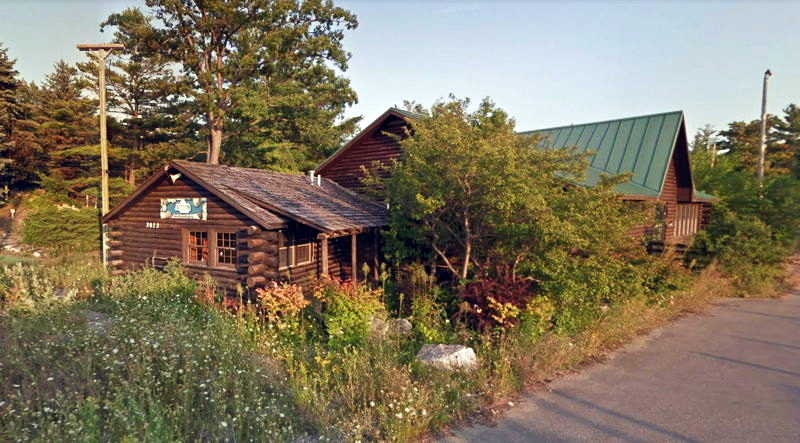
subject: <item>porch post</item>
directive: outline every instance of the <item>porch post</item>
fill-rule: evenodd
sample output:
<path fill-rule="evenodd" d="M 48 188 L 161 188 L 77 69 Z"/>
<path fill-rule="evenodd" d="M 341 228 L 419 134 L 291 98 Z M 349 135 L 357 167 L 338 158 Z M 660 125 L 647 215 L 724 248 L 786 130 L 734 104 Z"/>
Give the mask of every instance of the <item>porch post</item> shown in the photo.
<path fill-rule="evenodd" d="M 351 278 L 355 283 L 358 279 L 357 258 L 357 233 L 353 233 L 351 236 Z"/>
<path fill-rule="evenodd" d="M 322 264 L 321 268 L 322 276 L 327 277 L 329 272 L 328 261 L 328 236 L 323 234 L 319 237 L 321 237 L 321 264 Z"/>
<path fill-rule="evenodd" d="M 373 228 L 372 233 L 372 243 L 373 261 L 372 272 L 374 280 L 378 282 L 379 276 L 379 251 L 378 230 Z"/>

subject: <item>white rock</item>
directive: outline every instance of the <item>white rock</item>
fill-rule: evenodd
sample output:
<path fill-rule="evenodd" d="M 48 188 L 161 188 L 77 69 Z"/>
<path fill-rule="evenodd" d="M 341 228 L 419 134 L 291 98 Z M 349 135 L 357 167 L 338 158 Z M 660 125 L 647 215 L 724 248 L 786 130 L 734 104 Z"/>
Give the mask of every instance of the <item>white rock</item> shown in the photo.
<path fill-rule="evenodd" d="M 422 363 L 443 369 L 472 369 L 478 365 L 476 354 L 472 348 L 461 345 L 427 344 L 422 347 L 415 358 Z"/>

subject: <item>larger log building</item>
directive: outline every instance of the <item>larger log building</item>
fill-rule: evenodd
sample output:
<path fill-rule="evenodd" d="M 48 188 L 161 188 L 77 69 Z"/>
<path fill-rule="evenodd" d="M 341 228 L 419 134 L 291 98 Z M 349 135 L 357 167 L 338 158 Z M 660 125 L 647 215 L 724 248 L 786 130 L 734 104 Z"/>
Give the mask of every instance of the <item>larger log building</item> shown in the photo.
<path fill-rule="evenodd" d="M 613 120 L 521 132 L 521 134 L 541 137 L 540 148 L 550 149 L 574 146 L 583 152 L 591 152 L 585 181 L 579 185 L 591 186 L 597 183 L 603 175 L 631 174 L 631 180 L 616 187 L 621 199 L 628 201 L 654 201 L 657 207 L 653 222 L 635 229 L 630 235 L 642 236 L 647 234 L 653 244 L 685 245 L 705 222 L 711 204 L 716 198 L 695 189 L 691 169 L 684 115 L 682 110 Z M 364 168 L 371 168 L 376 161 L 386 164 L 402 156 L 400 140 L 413 130 L 414 121 L 422 116 L 391 107 L 360 134 L 321 164 L 315 172 L 357 192 L 363 189 L 362 180 Z"/>

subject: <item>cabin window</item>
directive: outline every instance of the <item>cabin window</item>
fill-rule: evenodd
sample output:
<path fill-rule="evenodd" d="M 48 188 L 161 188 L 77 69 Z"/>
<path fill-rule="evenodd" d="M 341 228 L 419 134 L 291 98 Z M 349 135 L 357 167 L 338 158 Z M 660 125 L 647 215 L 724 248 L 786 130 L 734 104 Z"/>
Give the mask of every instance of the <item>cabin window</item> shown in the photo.
<path fill-rule="evenodd" d="M 189 261 L 207 263 L 209 250 L 208 237 L 208 232 L 202 231 L 189 231 L 188 242 L 189 240 L 188 251 Z"/>
<path fill-rule="evenodd" d="M 306 228 L 302 228 L 294 231 L 281 231 L 281 245 L 279 248 L 279 257 L 280 269 L 286 269 L 295 266 L 311 263 L 313 260 L 313 241 L 312 232 Z"/>
<path fill-rule="evenodd" d="M 217 263 L 223 265 L 236 265 L 237 249 L 236 251 L 237 238 L 236 233 L 228 232 L 216 232 L 216 251 Z"/>
<path fill-rule="evenodd" d="M 237 259 L 237 234 L 233 232 L 218 231 L 214 229 L 199 231 L 184 231 L 184 240 L 185 260 L 190 263 L 208 266 L 235 266 Z"/>

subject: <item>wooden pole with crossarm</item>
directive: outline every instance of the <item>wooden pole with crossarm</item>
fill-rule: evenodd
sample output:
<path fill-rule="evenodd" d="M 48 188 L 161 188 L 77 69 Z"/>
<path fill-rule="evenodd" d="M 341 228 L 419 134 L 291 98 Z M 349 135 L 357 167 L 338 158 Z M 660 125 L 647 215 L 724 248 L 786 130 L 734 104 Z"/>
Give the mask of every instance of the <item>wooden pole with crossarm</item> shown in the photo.
<path fill-rule="evenodd" d="M 119 44 L 78 44 L 77 47 L 80 51 L 95 53 L 99 67 L 98 77 L 99 81 L 98 89 L 100 113 L 100 141 L 101 173 L 101 213 L 103 217 L 109 212 L 108 167 L 107 136 L 106 105 L 105 68 L 105 61 L 108 55 L 115 49 L 123 50 L 125 45 Z M 105 224 L 102 225 L 102 258 L 104 266 L 108 262 L 107 251 L 107 230 Z"/>

